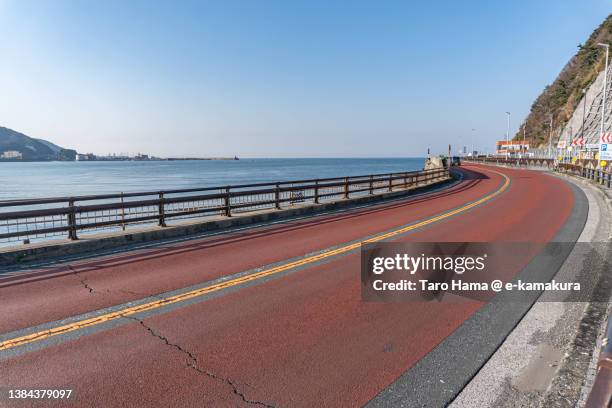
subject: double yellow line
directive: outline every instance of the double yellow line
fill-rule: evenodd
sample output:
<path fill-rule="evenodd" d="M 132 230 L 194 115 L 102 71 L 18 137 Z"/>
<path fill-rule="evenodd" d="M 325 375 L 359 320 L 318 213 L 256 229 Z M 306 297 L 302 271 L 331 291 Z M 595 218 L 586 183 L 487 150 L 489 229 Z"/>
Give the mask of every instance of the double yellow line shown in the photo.
<path fill-rule="evenodd" d="M 315 255 L 258 272 L 202 288 L 179 294 L 136 306 L 126 308 L 110 313 L 60 326 L 0 342 L 0 351 L 9 349 L 92 326 L 173 304 L 242 284 L 298 267 L 312 263 L 340 254 L 346 253 L 359 248 L 362 243 L 378 242 L 436 222 L 466 211 L 494 198 L 507 189 L 511 180 L 504 174 L 496 171 L 490 170 L 502 176 L 505 180 L 502 186 L 494 192 L 478 200 L 458 208 L 414 224 L 387 233 L 381 234 L 363 241 L 347 245 Z"/>

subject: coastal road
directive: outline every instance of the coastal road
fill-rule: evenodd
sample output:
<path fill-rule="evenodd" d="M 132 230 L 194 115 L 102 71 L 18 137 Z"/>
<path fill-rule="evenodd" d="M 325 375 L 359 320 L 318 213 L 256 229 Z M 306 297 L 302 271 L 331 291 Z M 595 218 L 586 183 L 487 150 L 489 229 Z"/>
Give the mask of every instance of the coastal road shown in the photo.
<path fill-rule="evenodd" d="M 575 193 L 566 182 L 542 172 L 466 165 L 458 170 L 463 178 L 447 188 L 345 211 L 230 231 L 183 242 L 49 266 L 0 274 L 0 396 L 0 406 L 199 406 L 361 406 L 369 402 L 448 337 L 484 305 L 473 299 L 455 303 L 374 303 L 361 301 L 359 244 L 362 240 L 412 242 L 461 241 L 546 243 L 565 227 L 575 208 Z M 7 399 L 7 389 L 73 389 L 70 399 L 52 402 L 39 400 L 17 401 Z M 423 378 L 423 388 L 432 378 Z"/>

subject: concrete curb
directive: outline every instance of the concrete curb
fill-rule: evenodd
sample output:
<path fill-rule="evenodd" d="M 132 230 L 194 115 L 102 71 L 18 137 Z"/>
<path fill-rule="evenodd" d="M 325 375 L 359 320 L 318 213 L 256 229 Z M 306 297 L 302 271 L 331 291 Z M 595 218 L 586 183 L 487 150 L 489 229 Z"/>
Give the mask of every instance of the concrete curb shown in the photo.
<path fill-rule="evenodd" d="M 54 258 L 116 248 L 132 244 L 181 237 L 186 237 L 204 232 L 291 218 L 296 216 L 313 215 L 332 210 L 348 209 L 357 205 L 379 202 L 430 190 L 452 182 L 453 178 L 447 178 L 434 181 L 426 185 L 395 191 L 319 204 L 314 204 L 278 210 L 274 209 L 246 213 L 229 217 L 218 216 L 208 220 L 185 223 L 163 227 L 149 227 L 129 232 L 121 232 L 109 234 L 99 234 L 83 237 L 76 241 L 65 240 L 36 244 L 28 244 L 27 248 L 10 247 L 5 249 L 0 249 L 0 266 L 13 266 L 34 261 L 50 260 Z"/>
<path fill-rule="evenodd" d="M 586 372 L 586 376 L 582 384 L 579 399 L 575 407 L 594 406 L 591 400 L 591 391 L 595 385 L 599 366 L 599 360 L 602 350 L 603 342 L 606 336 L 606 329 L 608 325 L 612 311 L 612 303 L 609 298 L 606 306 L 589 304 L 589 307 L 585 308 L 581 323 L 582 327 L 586 327 L 585 318 L 589 313 L 594 314 L 591 308 L 606 309 L 599 311 L 607 316 L 599 322 L 599 327 L 592 329 L 597 331 L 596 342 L 593 346 L 592 351 L 591 359 Z M 585 179 L 581 177 L 569 174 L 559 173 L 560 176 L 570 179 L 576 183 L 588 186 L 599 192 L 603 202 L 605 203 L 606 218 L 609 223 L 609 231 L 608 242 L 612 241 L 612 190 L 594 181 Z M 573 342 L 575 343 L 578 338 L 578 332 Z M 553 390 L 549 390 L 548 396 L 549 398 Z M 560 381 L 555 377 L 558 383 Z"/>

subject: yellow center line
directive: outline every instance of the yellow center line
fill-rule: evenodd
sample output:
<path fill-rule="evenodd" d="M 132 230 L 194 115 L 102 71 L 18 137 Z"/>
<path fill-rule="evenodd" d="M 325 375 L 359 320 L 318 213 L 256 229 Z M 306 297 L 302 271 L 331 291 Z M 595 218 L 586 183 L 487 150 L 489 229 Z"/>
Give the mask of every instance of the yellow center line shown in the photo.
<path fill-rule="evenodd" d="M 370 238 L 363 241 L 347 245 L 298 260 L 258 272 L 187 292 L 171 296 L 151 302 L 131 307 L 83 320 L 7 340 L 0 343 L 0 351 L 5 350 L 51 337 L 125 317 L 187 300 L 234 286 L 239 285 L 268 276 L 280 273 L 284 271 L 357 249 L 364 243 L 371 243 L 381 241 L 430 224 L 468 210 L 492 199 L 507 189 L 511 180 L 504 174 L 496 171 L 490 170 L 502 176 L 505 180 L 504 184 L 496 191 L 478 200 L 448 212 L 443 213 L 415 224 Z"/>

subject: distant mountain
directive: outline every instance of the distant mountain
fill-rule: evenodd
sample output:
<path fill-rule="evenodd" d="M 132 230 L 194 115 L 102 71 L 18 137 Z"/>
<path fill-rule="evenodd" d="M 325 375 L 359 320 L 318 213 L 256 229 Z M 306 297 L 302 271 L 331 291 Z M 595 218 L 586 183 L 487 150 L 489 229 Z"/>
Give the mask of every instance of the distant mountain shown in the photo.
<path fill-rule="evenodd" d="M 48 147 L 56 153 L 58 153 L 62 150 L 64 150 L 63 148 L 51 142 L 47 141 L 43 139 L 33 139 L 35 140 L 41 143 L 42 143 Z"/>
<path fill-rule="evenodd" d="M 75 150 L 63 148 L 43 139 L 36 139 L 21 133 L 5 127 L 0 127 L 0 157 L 5 152 L 19 152 L 21 155 L 21 160 L 28 161 L 48 161 L 59 160 L 68 161 L 75 160 L 76 154 Z"/>

